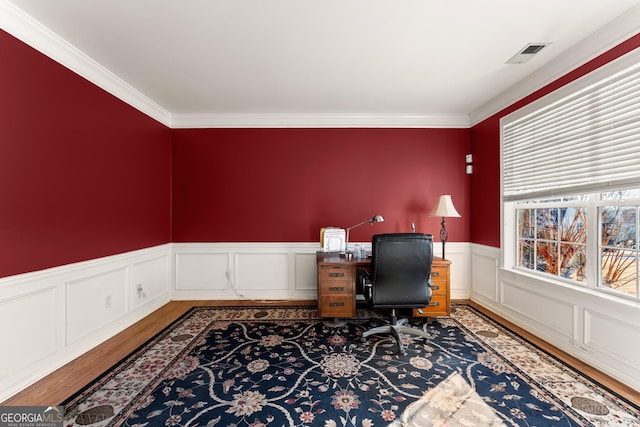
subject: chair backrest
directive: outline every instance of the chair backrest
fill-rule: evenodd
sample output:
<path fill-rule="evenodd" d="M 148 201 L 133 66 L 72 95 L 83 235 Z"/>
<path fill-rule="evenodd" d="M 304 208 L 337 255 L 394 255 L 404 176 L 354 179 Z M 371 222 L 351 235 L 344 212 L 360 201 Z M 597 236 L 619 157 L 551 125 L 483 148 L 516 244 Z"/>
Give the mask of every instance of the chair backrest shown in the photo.
<path fill-rule="evenodd" d="M 431 290 L 429 283 L 433 258 L 433 235 L 417 233 L 388 233 L 375 235 L 372 239 L 372 254 L 370 278 L 372 286 L 371 302 L 374 307 L 389 308 L 413 308 L 424 307 L 429 303 L 431 296 Z"/>

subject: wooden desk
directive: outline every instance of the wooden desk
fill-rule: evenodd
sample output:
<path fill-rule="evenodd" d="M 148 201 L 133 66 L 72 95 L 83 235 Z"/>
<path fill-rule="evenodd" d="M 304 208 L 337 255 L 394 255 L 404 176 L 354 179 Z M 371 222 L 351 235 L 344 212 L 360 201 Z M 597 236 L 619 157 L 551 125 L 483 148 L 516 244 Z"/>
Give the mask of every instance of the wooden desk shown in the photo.
<path fill-rule="evenodd" d="M 356 284 L 358 267 L 369 267 L 370 259 L 361 259 L 353 258 L 349 260 L 337 253 L 328 253 L 320 251 L 317 255 L 317 282 L 318 310 L 321 317 L 347 318 L 356 316 Z M 450 283 L 449 278 L 451 262 L 434 256 L 431 273 L 433 284 L 433 292 L 430 304 L 419 313 L 415 308 L 412 315 L 421 317 L 442 316 L 450 316 Z"/>

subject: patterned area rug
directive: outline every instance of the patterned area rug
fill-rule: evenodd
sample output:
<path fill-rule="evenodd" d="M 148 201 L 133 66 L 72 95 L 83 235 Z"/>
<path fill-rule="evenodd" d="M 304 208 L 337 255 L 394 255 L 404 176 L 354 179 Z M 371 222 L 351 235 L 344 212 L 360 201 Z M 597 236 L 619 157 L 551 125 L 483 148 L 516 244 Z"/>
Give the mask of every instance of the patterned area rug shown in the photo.
<path fill-rule="evenodd" d="M 232 307 L 196 307 L 84 390 L 65 402 L 65 425 L 118 426 L 326 426 L 640 426 L 640 408 L 612 393 L 465 305 L 458 305 L 450 318 L 438 318 L 428 324 L 424 319 L 412 319 L 411 324 L 428 332 L 433 338 L 425 342 L 422 338 L 405 336 L 408 355 L 398 356 L 396 343 L 388 336 L 372 336 L 364 343 L 360 341 L 361 332 L 382 321 L 366 310 L 359 311 L 359 318 L 337 322 L 318 318 L 316 308 L 302 307 L 248 308 Z"/>

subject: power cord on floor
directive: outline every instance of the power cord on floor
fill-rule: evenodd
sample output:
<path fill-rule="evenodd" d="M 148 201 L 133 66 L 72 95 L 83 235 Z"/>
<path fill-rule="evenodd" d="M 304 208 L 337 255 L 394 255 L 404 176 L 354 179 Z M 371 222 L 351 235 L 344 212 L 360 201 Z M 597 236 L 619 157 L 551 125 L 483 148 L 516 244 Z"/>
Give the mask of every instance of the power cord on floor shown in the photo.
<path fill-rule="evenodd" d="M 277 300 L 256 299 L 250 298 L 238 292 L 234 282 L 232 279 L 231 270 L 227 269 L 225 276 L 229 287 L 236 296 L 243 300 L 264 304 L 273 304 L 287 302 L 288 300 L 281 299 Z"/>

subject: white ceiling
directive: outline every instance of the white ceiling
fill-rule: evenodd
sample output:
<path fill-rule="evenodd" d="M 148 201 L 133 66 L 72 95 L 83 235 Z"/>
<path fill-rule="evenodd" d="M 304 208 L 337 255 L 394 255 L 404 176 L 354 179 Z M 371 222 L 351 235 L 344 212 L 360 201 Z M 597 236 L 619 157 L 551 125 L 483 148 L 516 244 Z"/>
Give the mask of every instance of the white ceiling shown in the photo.
<path fill-rule="evenodd" d="M 640 30 L 640 0 L 198 0 L 0 0 L 3 28 L 154 117 L 173 127 L 289 125 L 310 126 L 387 125 L 466 126 L 492 113 L 627 38 Z M 552 43 L 526 64 L 510 65 L 504 63 L 531 41 Z"/>

